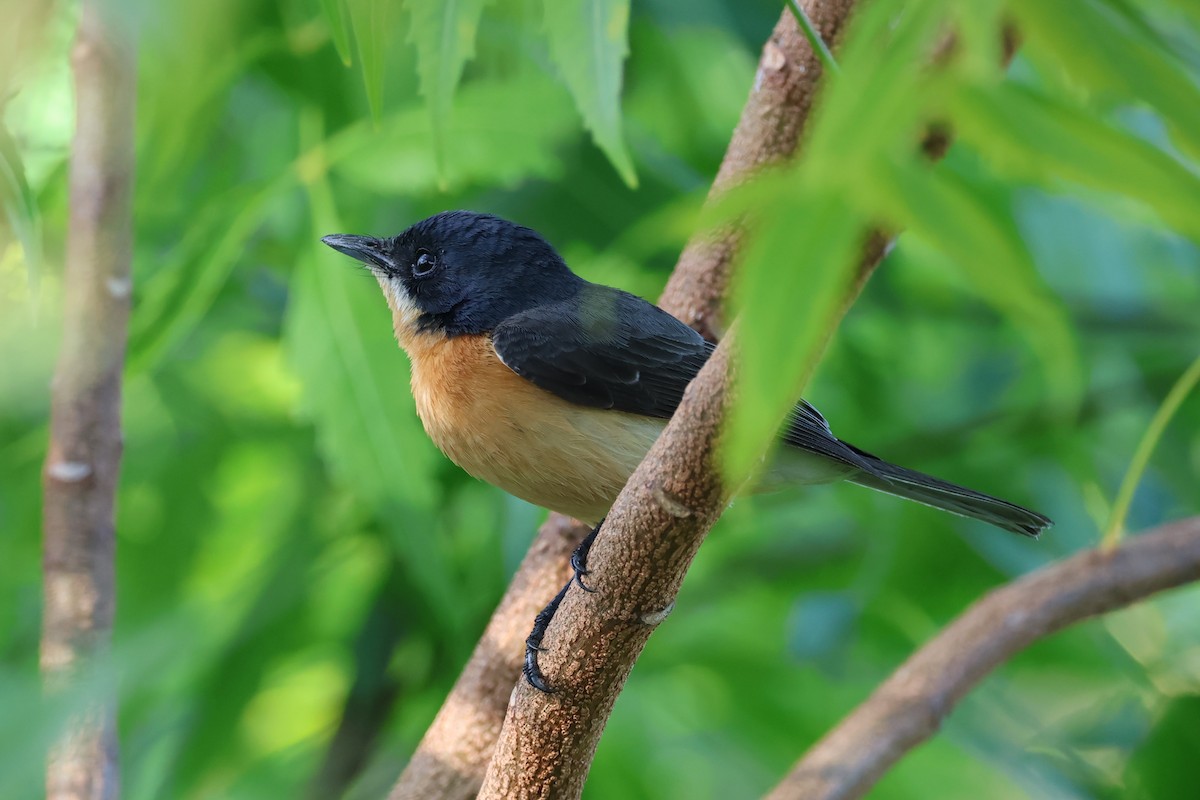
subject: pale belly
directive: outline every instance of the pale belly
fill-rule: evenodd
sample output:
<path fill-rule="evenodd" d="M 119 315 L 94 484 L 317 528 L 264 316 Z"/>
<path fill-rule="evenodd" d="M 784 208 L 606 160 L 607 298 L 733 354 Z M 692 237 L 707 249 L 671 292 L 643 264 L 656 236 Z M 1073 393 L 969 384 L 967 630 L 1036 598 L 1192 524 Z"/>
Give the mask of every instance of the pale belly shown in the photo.
<path fill-rule="evenodd" d="M 417 411 L 429 436 L 452 461 L 474 476 L 531 503 L 594 524 L 606 515 L 626 482 L 665 427 L 666 421 L 623 412 L 578 406 L 561 399 L 518 376 L 500 362 L 486 337 L 430 338 L 404 342 L 412 360 L 412 385 Z M 821 483 L 845 477 L 853 469 L 794 448 L 782 448 L 755 483 L 758 490 L 771 490 L 788 484 Z"/>

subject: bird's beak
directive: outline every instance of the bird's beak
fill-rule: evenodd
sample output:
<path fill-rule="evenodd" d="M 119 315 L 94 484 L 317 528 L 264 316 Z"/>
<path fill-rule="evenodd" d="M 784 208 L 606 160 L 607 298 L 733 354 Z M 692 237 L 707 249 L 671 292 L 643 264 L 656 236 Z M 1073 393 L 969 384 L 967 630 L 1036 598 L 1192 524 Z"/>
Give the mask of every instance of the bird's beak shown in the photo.
<path fill-rule="evenodd" d="M 335 250 L 351 257 L 369 266 L 383 270 L 386 274 L 396 269 L 389 256 L 385 241 L 374 237 L 345 234 L 325 235 L 321 241 Z"/>

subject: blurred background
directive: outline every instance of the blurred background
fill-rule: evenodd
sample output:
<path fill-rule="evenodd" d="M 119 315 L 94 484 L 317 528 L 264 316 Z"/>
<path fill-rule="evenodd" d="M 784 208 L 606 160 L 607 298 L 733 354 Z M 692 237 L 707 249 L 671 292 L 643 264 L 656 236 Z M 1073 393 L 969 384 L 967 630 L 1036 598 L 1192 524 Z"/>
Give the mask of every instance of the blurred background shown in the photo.
<path fill-rule="evenodd" d="M 124 399 L 125 450 L 118 507 L 118 610 L 113 651 L 119 675 L 122 781 L 126 798 L 382 797 L 436 713 L 545 513 L 466 476 L 432 448 L 413 412 L 406 365 L 375 282 L 317 241 L 331 231 L 389 235 L 438 210 L 461 207 L 500 214 L 539 229 L 584 277 L 656 298 L 690 231 L 753 81 L 759 51 L 781 12 L 777 2 L 632 2 L 618 118 L 605 122 L 561 62 L 561 39 L 539 3 L 507 0 L 486 5 L 457 92 L 421 92 L 429 3 L 296 0 L 188 0 L 128 7 L 128 24 L 140 30 L 134 304 Z M 1054 169 L 1073 150 L 1047 144 L 1044 164 L 989 145 L 983 120 L 934 172 L 978 197 L 1006 235 L 989 239 L 987 221 L 915 219 L 845 320 L 806 393 L 843 437 L 882 456 L 1040 509 L 1058 524 L 1037 543 L 846 484 L 738 500 L 711 533 L 668 620 L 641 657 L 599 746 L 587 798 L 751 798 L 770 788 L 802 750 L 864 698 L 909 653 L 987 589 L 1097 542 L 1134 449 L 1170 387 L 1200 351 L 1200 213 L 1192 108 L 1200 67 L 1200 16 L 1186 3 L 1083 0 L 1064 10 L 1102 48 L 1111 27 L 1150 51 L 1070 51 L 1063 38 L 1038 34 L 1033 3 L 1014 3 L 1033 31 L 1009 71 L 1009 83 L 1118 137 L 1092 172 Z M 988 679 L 929 742 L 882 780 L 872 797 L 1178 797 L 1200 751 L 1200 589 L 1189 588 L 1070 630 L 1035 646 Z M 73 93 L 68 57 L 78 11 L 74 4 L 3 0 L 11 25 L 0 70 L 0 594 L 0 798 L 39 795 L 43 753 L 73 699 L 41 700 L 37 667 L 40 609 L 40 470 L 47 440 L 48 390 L 60 328 Z M 1189 399 L 1159 444 L 1126 521 L 1131 532 L 1200 512 L 1200 400 Z M 785 300 L 806 250 L 773 252 Z M 956 76 L 992 92 L 1000 81 L 970 60 Z M 883 198 L 858 170 L 846 167 L 845 192 Z M 1122 62 L 1123 86 L 1103 62 Z"/>

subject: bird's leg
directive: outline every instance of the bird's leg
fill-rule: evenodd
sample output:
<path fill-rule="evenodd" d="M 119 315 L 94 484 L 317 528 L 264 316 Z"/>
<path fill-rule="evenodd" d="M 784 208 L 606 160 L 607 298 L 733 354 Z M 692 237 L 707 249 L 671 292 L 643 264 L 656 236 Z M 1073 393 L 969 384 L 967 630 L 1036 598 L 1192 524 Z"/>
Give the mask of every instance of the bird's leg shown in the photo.
<path fill-rule="evenodd" d="M 538 653 L 544 650 L 541 643 L 549 624 L 571 585 L 576 580 L 573 576 L 535 618 L 532 630 L 526 640 L 526 653 L 522 672 L 527 682 L 536 689 L 545 693 L 551 693 L 555 691 L 547 684 L 538 664 Z"/>
<path fill-rule="evenodd" d="M 574 580 L 584 590 L 590 592 L 595 591 L 584 584 L 582 578 L 590 573 L 586 565 L 590 549 L 596 538 L 604 522 L 604 517 L 599 522 L 579 544 L 572 554 L 570 563 L 574 571 Z"/>
<path fill-rule="evenodd" d="M 522 672 L 527 682 L 536 689 L 549 694 L 554 691 L 547 683 L 538 664 L 538 653 L 545 650 L 541 644 L 546 631 L 567 592 L 573 583 L 577 583 L 584 590 L 590 592 L 595 591 L 583 583 L 582 577 L 590 573 L 586 566 L 590 549 L 604 521 L 603 518 L 580 543 L 573 552 L 570 561 L 574 574 L 556 595 L 536 617 L 531 632 L 526 640 L 526 652 Z"/>

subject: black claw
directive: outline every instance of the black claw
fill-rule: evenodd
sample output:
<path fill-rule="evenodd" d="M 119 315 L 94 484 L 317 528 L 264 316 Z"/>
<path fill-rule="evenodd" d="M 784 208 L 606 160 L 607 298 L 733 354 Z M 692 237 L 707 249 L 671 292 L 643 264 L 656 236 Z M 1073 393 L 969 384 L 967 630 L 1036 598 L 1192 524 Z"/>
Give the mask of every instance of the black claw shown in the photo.
<path fill-rule="evenodd" d="M 534 624 L 530 634 L 526 640 L 526 652 L 522 672 L 527 682 L 534 688 L 545 693 L 555 692 L 547 683 L 538 664 L 538 653 L 546 650 L 541 645 L 544 636 L 550 622 L 574 579 L 573 577 L 535 618 Z"/>
<path fill-rule="evenodd" d="M 591 574 L 587 567 L 587 559 L 591 548 L 603 524 L 603 518 L 579 544 L 572 554 L 570 562 L 574 572 L 573 581 L 579 585 L 582 589 L 588 592 L 596 591 L 583 582 L 582 577 Z"/>
<path fill-rule="evenodd" d="M 525 679 L 533 688 L 545 693 L 551 693 L 555 691 L 546 681 L 538 664 L 538 654 L 546 650 L 541 644 L 546 631 L 558 608 L 570 587 L 574 582 L 587 592 L 596 591 L 583 583 L 582 578 L 590 573 L 586 566 L 590 549 L 603 523 L 603 518 L 580 543 L 571 556 L 570 563 L 574 573 L 567 583 L 536 617 L 530 634 L 526 640 L 526 650 L 522 672 Z"/>

